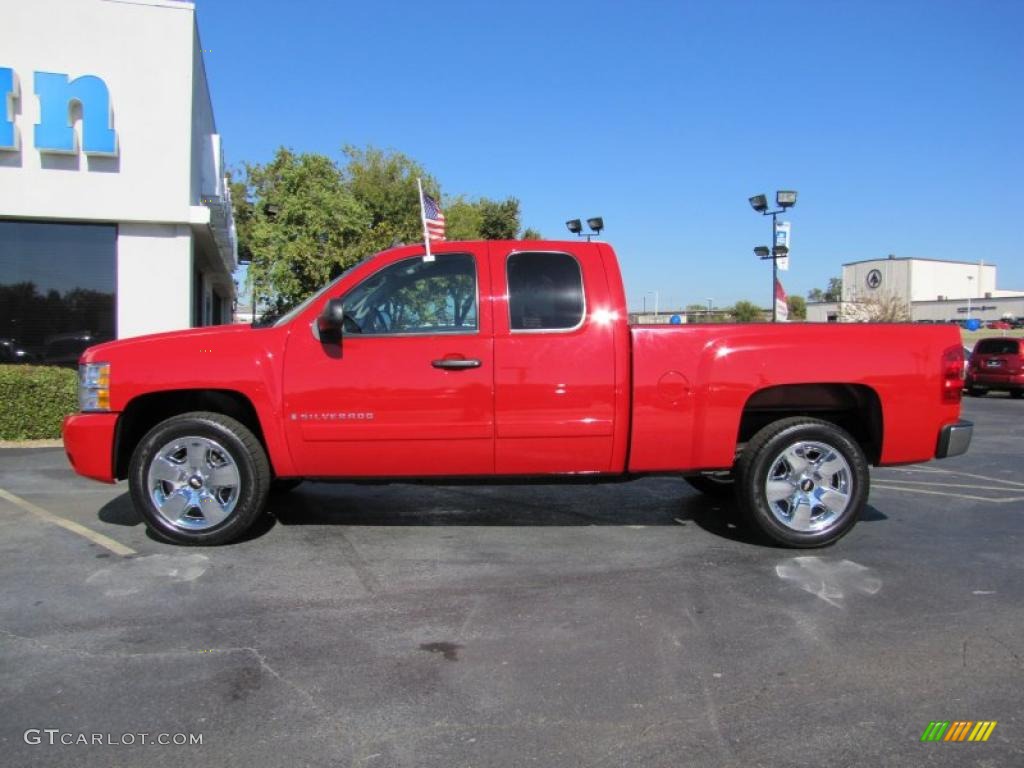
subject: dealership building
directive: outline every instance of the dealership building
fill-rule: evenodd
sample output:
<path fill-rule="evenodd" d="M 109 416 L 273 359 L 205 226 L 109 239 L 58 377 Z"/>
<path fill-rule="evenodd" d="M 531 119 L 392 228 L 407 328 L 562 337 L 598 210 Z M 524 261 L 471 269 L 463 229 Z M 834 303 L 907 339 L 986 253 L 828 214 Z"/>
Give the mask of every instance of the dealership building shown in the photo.
<path fill-rule="evenodd" d="M 945 322 L 952 320 L 978 319 L 984 321 L 998 320 L 1006 316 L 1024 318 L 1024 291 L 1001 290 L 997 288 L 997 267 L 982 261 L 954 261 L 890 256 L 886 258 L 852 262 L 842 265 L 842 301 L 811 303 L 807 304 L 807 320 L 814 322 L 856 320 L 863 314 L 859 309 L 872 303 L 896 300 L 907 307 L 912 320 Z"/>
<path fill-rule="evenodd" d="M 220 137 L 216 127 L 193 3 L 173 0 L 34 0 L 11 4 L 5 9 L 3 45 L 0 49 L 0 301 L 0 340 L 43 362 L 71 362 L 82 348 L 101 340 L 231 321 L 235 293 L 236 241 Z"/>

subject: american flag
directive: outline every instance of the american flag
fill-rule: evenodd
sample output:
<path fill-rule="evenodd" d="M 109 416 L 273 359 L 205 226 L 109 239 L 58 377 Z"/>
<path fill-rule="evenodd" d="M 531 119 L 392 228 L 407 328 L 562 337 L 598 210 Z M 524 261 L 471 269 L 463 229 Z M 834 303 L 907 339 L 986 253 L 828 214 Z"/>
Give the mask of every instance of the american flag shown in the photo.
<path fill-rule="evenodd" d="M 445 218 L 438 204 L 430 195 L 423 194 L 423 210 L 425 227 L 431 242 L 440 241 L 444 241 L 446 229 Z"/>

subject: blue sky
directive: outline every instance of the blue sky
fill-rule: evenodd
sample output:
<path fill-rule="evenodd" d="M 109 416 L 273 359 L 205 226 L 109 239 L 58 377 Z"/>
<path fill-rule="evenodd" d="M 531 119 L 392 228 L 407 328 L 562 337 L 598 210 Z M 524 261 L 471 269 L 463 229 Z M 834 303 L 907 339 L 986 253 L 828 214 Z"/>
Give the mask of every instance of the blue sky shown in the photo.
<path fill-rule="evenodd" d="M 781 276 L 790 295 L 825 285 L 844 262 L 888 255 L 977 260 L 999 265 L 999 288 L 1024 290 L 1020 201 L 1016 193 L 1024 175 L 1024 3 L 1017 0 L 889 2 L 574 2 L 235 2 L 196 1 L 218 126 L 231 163 L 268 160 L 279 145 L 337 156 L 345 143 L 397 149 L 419 160 L 438 178 L 445 193 L 521 199 L 524 224 L 561 239 L 566 219 L 603 214 L 607 238 L 619 252 L 631 307 L 648 291 L 660 291 L 661 307 L 713 300 L 717 307 L 745 298 L 769 305 L 770 264 L 756 260 L 751 249 L 770 240 L 770 221 L 751 212 L 748 196 L 788 188 L 800 191 L 792 214 L 792 267 Z"/>

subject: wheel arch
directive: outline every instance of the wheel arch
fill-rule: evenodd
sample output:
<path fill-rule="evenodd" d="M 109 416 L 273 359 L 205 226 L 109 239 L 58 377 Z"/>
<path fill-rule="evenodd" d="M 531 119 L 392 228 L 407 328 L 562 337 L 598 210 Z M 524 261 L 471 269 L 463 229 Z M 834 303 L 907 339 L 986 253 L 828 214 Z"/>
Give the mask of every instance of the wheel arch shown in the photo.
<path fill-rule="evenodd" d="M 831 422 L 848 432 L 860 446 L 870 464 L 877 464 L 880 460 L 883 442 L 884 424 L 881 401 L 875 389 L 862 384 L 840 383 L 815 383 L 777 385 L 760 389 L 752 393 L 746 401 L 741 415 L 737 439 L 737 446 L 743 446 L 758 432 L 770 423 L 789 417 L 809 417 Z"/>
<path fill-rule="evenodd" d="M 114 475 L 119 480 L 127 478 L 129 465 L 133 452 L 147 432 L 159 423 L 176 415 L 193 411 L 207 411 L 221 414 L 235 419 L 247 427 L 258 439 L 273 467 L 273 459 L 255 406 L 245 394 L 232 390 L 210 389 L 184 389 L 180 390 L 168 390 L 140 395 L 129 402 L 118 419 L 114 445 Z"/>

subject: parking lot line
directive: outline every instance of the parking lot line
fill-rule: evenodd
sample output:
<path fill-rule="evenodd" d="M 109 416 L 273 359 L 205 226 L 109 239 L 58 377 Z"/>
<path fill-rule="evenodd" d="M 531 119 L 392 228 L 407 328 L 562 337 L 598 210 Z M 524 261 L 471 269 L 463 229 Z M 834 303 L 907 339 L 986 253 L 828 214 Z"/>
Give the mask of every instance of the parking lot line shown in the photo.
<path fill-rule="evenodd" d="M 138 554 L 135 550 L 122 544 L 111 538 L 90 529 L 75 522 L 59 516 L 12 493 L 0 488 L 0 498 L 1 498 L 22 509 L 35 515 L 41 519 L 70 531 L 120 556 L 126 556 Z"/>
<path fill-rule="evenodd" d="M 928 490 L 918 487 L 895 485 L 890 485 L 878 482 L 873 482 L 871 488 L 876 489 L 898 491 L 915 494 L 931 495 L 980 501 L 998 504 L 1003 504 L 1024 501 L 1024 496 L 1019 496 L 1003 498 L 995 498 L 959 493 L 948 493 L 940 491 Z"/>
<path fill-rule="evenodd" d="M 1020 492 L 1020 489 L 1012 488 L 994 488 L 990 485 L 968 484 L 959 483 L 933 482 L 918 480 L 900 480 L 892 478 L 881 478 L 880 482 L 905 486 L 918 486 L 944 488 L 953 488 L 998 491 L 1007 491 Z"/>
<path fill-rule="evenodd" d="M 1024 483 L 1010 480 L 955 470 L 946 470 L 929 467 L 898 468 L 890 467 L 881 467 L 873 469 L 873 472 L 910 473 L 921 473 L 934 475 L 938 474 L 945 475 L 952 475 L 967 478 L 983 480 L 1009 486 L 1015 489 L 1018 488 L 1024 489 Z"/>

